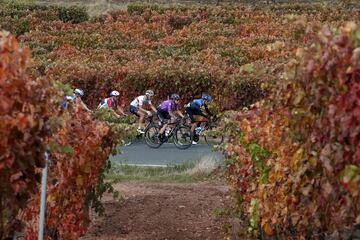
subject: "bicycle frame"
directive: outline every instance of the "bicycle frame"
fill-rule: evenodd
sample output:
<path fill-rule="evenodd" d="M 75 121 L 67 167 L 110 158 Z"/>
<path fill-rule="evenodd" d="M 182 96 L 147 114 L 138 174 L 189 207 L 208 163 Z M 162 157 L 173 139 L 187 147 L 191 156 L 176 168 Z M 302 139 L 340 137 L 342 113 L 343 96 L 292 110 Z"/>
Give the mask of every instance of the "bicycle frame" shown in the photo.
<path fill-rule="evenodd" d="M 167 123 L 169 127 L 170 126 L 172 125 L 175 127 L 171 127 L 171 129 L 168 136 L 166 136 L 167 140 L 169 140 L 172 136 L 173 138 L 173 135 L 176 130 L 181 123 L 181 120 L 176 120 L 175 122 L 171 123 Z"/>

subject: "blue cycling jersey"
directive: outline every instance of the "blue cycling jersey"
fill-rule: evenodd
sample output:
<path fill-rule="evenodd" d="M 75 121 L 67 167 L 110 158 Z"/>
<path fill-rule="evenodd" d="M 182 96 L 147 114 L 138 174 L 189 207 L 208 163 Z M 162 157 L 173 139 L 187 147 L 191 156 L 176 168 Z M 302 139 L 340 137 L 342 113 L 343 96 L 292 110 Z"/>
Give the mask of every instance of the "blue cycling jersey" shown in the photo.
<path fill-rule="evenodd" d="M 190 107 L 194 109 L 200 110 L 202 106 L 206 105 L 205 104 L 205 100 L 204 100 L 200 98 L 201 99 L 195 99 L 191 102 Z"/>

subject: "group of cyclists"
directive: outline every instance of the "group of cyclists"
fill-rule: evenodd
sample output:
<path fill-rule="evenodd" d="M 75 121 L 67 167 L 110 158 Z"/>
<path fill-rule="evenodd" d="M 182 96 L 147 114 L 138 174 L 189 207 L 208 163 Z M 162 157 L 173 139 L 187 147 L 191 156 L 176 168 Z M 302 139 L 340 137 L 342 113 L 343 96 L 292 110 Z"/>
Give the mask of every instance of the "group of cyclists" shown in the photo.
<path fill-rule="evenodd" d="M 159 138 L 163 137 L 164 132 L 168 125 L 174 122 L 178 118 L 185 118 L 184 114 L 180 111 L 180 96 L 175 93 L 171 94 L 168 99 L 163 101 L 155 108 L 151 101 L 154 95 L 154 90 L 147 90 L 144 95 L 141 95 L 137 97 L 130 103 L 129 112 L 139 118 L 137 131 L 142 134 L 144 133 L 144 123 L 147 116 L 151 117 L 153 114 L 157 114 L 162 126 L 159 131 L 158 136 Z M 191 133 L 198 134 L 196 129 L 200 128 L 200 124 L 199 117 L 209 118 L 211 114 L 208 108 L 208 104 L 212 101 L 212 97 L 210 95 L 203 93 L 200 98 L 197 98 L 184 105 L 185 111 L 191 121 Z M 100 109 L 113 109 L 116 117 L 126 116 L 127 115 L 124 110 L 120 107 L 119 102 L 120 93 L 115 90 L 110 92 L 109 96 L 101 101 L 97 108 Z M 65 110 L 68 106 L 69 102 L 74 102 L 81 105 L 87 111 L 92 112 L 84 103 L 81 99 L 84 95 L 84 91 L 80 89 L 74 89 L 74 96 L 65 96 L 62 106 Z M 197 144 L 197 142 L 193 140 L 192 144 Z M 148 106 L 150 110 L 145 109 L 145 106 Z"/>

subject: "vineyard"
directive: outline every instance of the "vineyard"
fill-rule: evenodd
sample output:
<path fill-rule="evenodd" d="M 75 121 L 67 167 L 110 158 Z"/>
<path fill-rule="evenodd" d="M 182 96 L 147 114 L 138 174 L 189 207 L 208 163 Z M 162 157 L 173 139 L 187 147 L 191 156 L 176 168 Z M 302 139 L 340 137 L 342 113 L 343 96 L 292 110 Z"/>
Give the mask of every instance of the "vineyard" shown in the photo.
<path fill-rule="evenodd" d="M 269 235 L 283 234 L 295 237 L 318 238 L 326 237 L 331 232 L 336 239 L 341 237 L 339 231 L 360 222 L 359 196 L 359 159 L 358 105 L 359 57 L 359 26 L 350 22 L 335 35 L 327 28 L 323 28 L 316 38 L 315 44 L 307 48 L 297 50 L 296 56 L 285 66 L 283 74 L 270 95 L 271 101 L 263 101 L 260 108 L 255 108 L 245 114 L 231 116 L 238 121 L 243 132 L 235 136 L 226 149 L 228 156 L 228 178 L 238 192 L 240 204 L 249 214 L 252 231 L 260 227 Z"/>
<path fill-rule="evenodd" d="M 111 186 L 104 182 L 103 174 L 107 167 L 106 160 L 115 143 L 113 139 L 121 139 L 121 132 L 109 128 L 106 124 L 93 119 L 90 114 L 78 107 L 74 107 L 68 112 L 62 112 L 58 106 L 60 95 L 46 78 L 34 78 L 30 75 L 28 66 L 30 59 L 28 50 L 20 48 L 15 38 L 4 31 L 0 36 L 1 68 L 1 137 L 1 200 L 0 204 L 1 222 L 1 239 L 5 239 L 15 231 L 21 230 L 21 221 L 26 222 L 25 229 L 26 239 L 37 239 L 37 218 L 39 214 L 40 198 L 39 190 L 40 168 L 44 166 L 44 151 L 50 152 L 51 164 L 49 176 L 48 194 L 47 221 L 48 232 L 66 239 L 75 239 L 85 232 L 89 219 L 88 207 L 100 207 L 98 200 L 105 191 L 111 191 Z"/>
<path fill-rule="evenodd" d="M 40 171 L 44 164 L 44 151 L 49 152 L 51 158 L 47 203 L 47 231 L 49 239 L 76 239 L 85 233 L 90 220 L 88 211 L 92 207 L 101 210 L 99 199 L 104 192 L 112 188 L 104 179 L 104 173 L 109 166 L 107 159 L 117 143 L 128 133 L 128 125 L 103 122 L 76 105 L 64 112 L 58 107 L 66 88 L 80 88 L 85 90 L 84 102 L 92 109 L 115 88 L 122 93 L 121 105 L 127 107 L 132 98 L 150 88 L 155 90 L 156 103 L 176 90 L 185 102 L 205 91 L 213 95 L 218 109 L 223 112 L 225 131 L 229 133 L 229 141 L 222 148 L 226 157 L 226 178 L 233 191 L 241 217 L 247 219 L 249 226 L 247 232 L 255 237 L 266 235 L 279 238 L 304 239 L 320 239 L 330 235 L 336 238 L 360 223 L 360 138 L 359 125 L 360 40 L 359 9 L 318 3 L 274 4 L 267 7 L 252 6 L 163 7 L 159 5 L 129 5 L 126 11 L 112 11 L 104 15 L 90 17 L 84 8 L 13 3 L 0 0 L 0 28 L 9 31 L 0 33 L 0 134 L 0 239 L 4 239 L 23 227 L 27 240 L 36 238 L 40 196 L 39 191 Z"/>

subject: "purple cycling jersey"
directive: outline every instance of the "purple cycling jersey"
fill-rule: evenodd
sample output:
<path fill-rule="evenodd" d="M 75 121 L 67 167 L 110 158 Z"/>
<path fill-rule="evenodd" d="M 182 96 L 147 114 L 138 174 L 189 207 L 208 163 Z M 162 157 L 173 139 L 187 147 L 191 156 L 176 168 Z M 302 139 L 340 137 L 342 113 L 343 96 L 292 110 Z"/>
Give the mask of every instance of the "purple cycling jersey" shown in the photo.
<path fill-rule="evenodd" d="M 171 111 L 175 111 L 179 110 L 178 105 L 173 101 L 175 100 L 165 100 L 167 101 L 163 101 L 159 106 L 160 109 L 167 112 Z"/>

